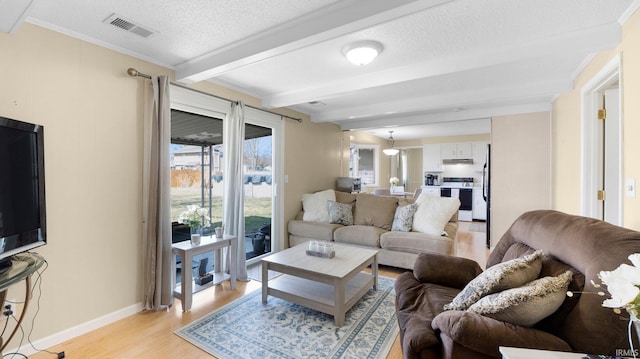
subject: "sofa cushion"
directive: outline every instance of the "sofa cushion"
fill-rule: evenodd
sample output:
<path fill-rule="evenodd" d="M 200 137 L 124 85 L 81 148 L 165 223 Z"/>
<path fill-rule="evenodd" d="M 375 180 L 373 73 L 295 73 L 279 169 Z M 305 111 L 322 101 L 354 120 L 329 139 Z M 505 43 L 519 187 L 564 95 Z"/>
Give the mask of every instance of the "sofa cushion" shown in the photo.
<path fill-rule="evenodd" d="M 507 289 L 518 287 L 537 278 L 541 270 L 543 251 L 537 251 L 532 254 L 497 264 L 489 268 L 479 275 L 466 285 L 464 289 L 455 297 L 453 301 L 445 306 L 445 310 L 466 310 L 474 303 L 486 295 L 501 291 Z"/>
<path fill-rule="evenodd" d="M 459 209 L 460 203 L 459 199 L 447 197 L 438 197 L 424 193 L 416 201 L 418 207 L 413 220 L 412 230 L 415 231 L 435 235 L 441 235 L 445 226 L 449 221 L 455 212 Z"/>
<path fill-rule="evenodd" d="M 454 240 L 448 237 L 427 235 L 427 234 L 416 232 L 410 232 L 390 231 L 383 233 L 380 237 L 380 247 L 392 251 L 413 253 L 417 254 L 424 253 L 435 253 L 448 254 L 452 255 L 454 252 Z"/>
<path fill-rule="evenodd" d="M 298 220 L 292 220 L 288 222 L 288 231 L 290 235 L 321 240 L 332 241 L 335 229 L 343 226 L 339 224 L 334 224 L 313 222 Z"/>
<path fill-rule="evenodd" d="M 329 223 L 335 223 L 343 225 L 352 225 L 353 223 L 352 205 L 348 204 L 341 203 L 334 201 L 328 201 Z"/>
<path fill-rule="evenodd" d="M 373 226 L 381 228 L 390 231 L 398 202 L 398 197 L 378 196 L 364 193 L 357 196 L 354 217 L 354 224 L 358 225 Z"/>
<path fill-rule="evenodd" d="M 357 194 L 350 193 L 338 191 L 335 191 L 336 202 L 355 205 Z"/>
<path fill-rule="evenodd" d="M 334 241 L 337 242 L 379 248 L 380 246 L 380 236 L 387 231 L 383 229 L 373 226 L 354 225 L 350 226 L 344 226 L 337 229 L 334 233 Z"/>
<path fill-rule="evenodd" d="M 412 228 L 413 218 L 415 213 L 417 209 L 417 204 L 410 204 L 402 207 L 397 207 L 394 217 L 391 230 L 396 231 L 409 232 Z"/>
<path fill-rule="evenodd" d="M 561 305 L 565 299 L 568 286 L 572 278 L 572 272 L 568 271 L 556 277 L 546 277 L 535 280 L 517 288 L 508 289 L 498 293 L 487 295 L 469 307 L 468 311 L 479 314 L 498 320 L 522 326 L 532 326 L 544 318 L 555 312 Z"/>
<path fill-rule="evenodd" d="M 328 200 L 335 201 L 336 199 L 334 190 L 326 190 L 310 194 L 303 194 L 302 198 L 303 210 L 304 211 L 303 220 L 317 222 L 329 223 L 328 204 Z"/>

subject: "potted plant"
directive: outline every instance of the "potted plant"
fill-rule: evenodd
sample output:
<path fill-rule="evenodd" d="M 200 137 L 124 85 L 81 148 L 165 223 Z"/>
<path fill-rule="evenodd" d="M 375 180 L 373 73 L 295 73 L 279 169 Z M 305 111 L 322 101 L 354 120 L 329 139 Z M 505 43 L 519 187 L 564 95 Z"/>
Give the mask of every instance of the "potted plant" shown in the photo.
<path fill-rule="evenodd" d="M 203 227 L 209 224 L 210 219 L 208 215 L 208 211 L 206 208 L 195 205 L 189 205 L 186 210 L 181 213 L 178 220 L 181 223 L 189 225 L 191 233 L 191 244 L 199 246 Z"/>

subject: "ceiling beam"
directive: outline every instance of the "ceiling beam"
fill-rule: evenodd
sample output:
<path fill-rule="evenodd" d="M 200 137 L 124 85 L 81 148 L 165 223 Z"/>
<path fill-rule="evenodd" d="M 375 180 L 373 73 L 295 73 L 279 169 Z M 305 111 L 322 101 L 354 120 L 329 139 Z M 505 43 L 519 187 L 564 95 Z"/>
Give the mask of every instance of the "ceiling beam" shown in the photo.
<path fill-rule="evenodd" d="M 576 53 L 587 54 L 612 48 L 619 43 L 621 36 L 621 26 L 615 22 L 587 29 L 584 31 L 568 33 L 527 42 L 514 43 L 509 46 L 493 47 L 467 53 L 463 57 L 459 54 L 452 56 L 390 69 L 360 75 L 342 79 L 338 82 L 321 84 L 312 88 L 308 88 L 274 95 L 263 99 L 263 106 L 270 108 L 286 107 L 312 101 L 319 101 L 361 90 L 424 78 L 437 76 L 476 69 L 549 56 L 555 56 L 559 53 Z"/>
<path fill-rule="evenodd" d="M 526 99 L 545 97 L 551 99 L 554 94 L 569 92 L 573 87 L 573 80 L 568 78 L 558 79 L 548 79 L 511 86 L 488 86 L 482 89 L 475 88 L 428 96 L 418 96 L 397 101 L 391 101 L 380 103 L 374 103 L 363 106 L 354 107 L 331 111 L 326 111 L 316 114 L 311 114 L 311 122 L 338 122 L 350 120 L 358 120 L 373 119 L 382 117 L 387 119 L 404 116 L 409 113 L 424 112 L 440 112 L 445 111 L 450 112 L 454 109 L 460 108 L 464 111 L 466 107 L 472 107 L 493 103 L 497 98 L 501 101 L 516 102 Z"/>
<path fill-rule="evenodd" d="M 448 2 L 453 0 L 369 0 L 365 1 L 353 0 L 343 0 L 296 19 L 220 49 L 203 55 L 175 66 L 176 76 L 177 81 L 189 83 L 209 79 L 235 69 L 335 38 L 389 21 Z"/>
<path fill-rule="evenodd" d="M 525 113 L 546 112 L 550 112 L 552 108 L 550 103 L 542 101 L 515 105 L 498 105 L 490 107 L 474 109 L 457 112 L 444 112 L 421 114 L 415 114 L 398 117 L 391 120 L 388 117 L 371 120 L 354 120 L 344 121 L 339 123 L 341 130 L 345 131 L 350 130 L 358 130 L 377 129 L 385 127 L 390 128 L 400 126 L 408 126 L 461 121 L 476 119 L 489 118 L 499 116 Z"/>

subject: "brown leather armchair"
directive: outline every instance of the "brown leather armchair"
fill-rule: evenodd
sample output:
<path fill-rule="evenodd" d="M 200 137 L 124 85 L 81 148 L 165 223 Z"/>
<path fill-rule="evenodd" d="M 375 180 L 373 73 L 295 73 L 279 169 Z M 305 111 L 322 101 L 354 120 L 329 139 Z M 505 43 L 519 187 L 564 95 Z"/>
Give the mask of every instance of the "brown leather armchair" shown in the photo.
<path fill-rule="evenodd" d="M 555 211 L 544 210 L 527 212 L 517 219 L 492 251 L 487 263 L 488 267 L 541 249 L 545 254 L 540 277 L 557 275 L 569 269 L 574 274 L 568 290 L 590 293 L 568 297 L 557 311 L 532 327 L 523 327 L 465 311 L 444 311 L 443 306 L 451 301 L 464 286 L 481 272 L 479 264 L 467 259 L 434 254 L 421 254 L 417 260 L 413 272 L 402 273 L 395 282 L 396 308 L 400 329 L 401 344 L 404 358 L 500 358 L 498 346 L 506 346 L 615 355 L 617 349 L 629 349 L 627 330 L 628 314 L 617 315 L 610 309 L 601 306 L 603 298 L 593 293 L 603 289 L 595 289 L 590 280 L 599 283 L 597 275 L 601 270 L 613 270 L 623 263 L 629 263 L 627 256 L 640 252 L 640 232 L 615 226 L 599 220 L 570 215 Z"/>

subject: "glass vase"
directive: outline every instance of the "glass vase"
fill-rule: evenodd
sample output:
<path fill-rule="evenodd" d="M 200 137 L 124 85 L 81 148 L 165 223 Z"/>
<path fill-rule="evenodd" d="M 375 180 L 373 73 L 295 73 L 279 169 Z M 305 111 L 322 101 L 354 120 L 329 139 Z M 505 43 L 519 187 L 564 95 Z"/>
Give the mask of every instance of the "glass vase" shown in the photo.
<path fill-rule="evenodd" d="M 199 245 L 201 241 L 202 231 L 202 226 L 192 226 L 190 227 L 191 239 L 191 244 L 194 245 Z"/>

